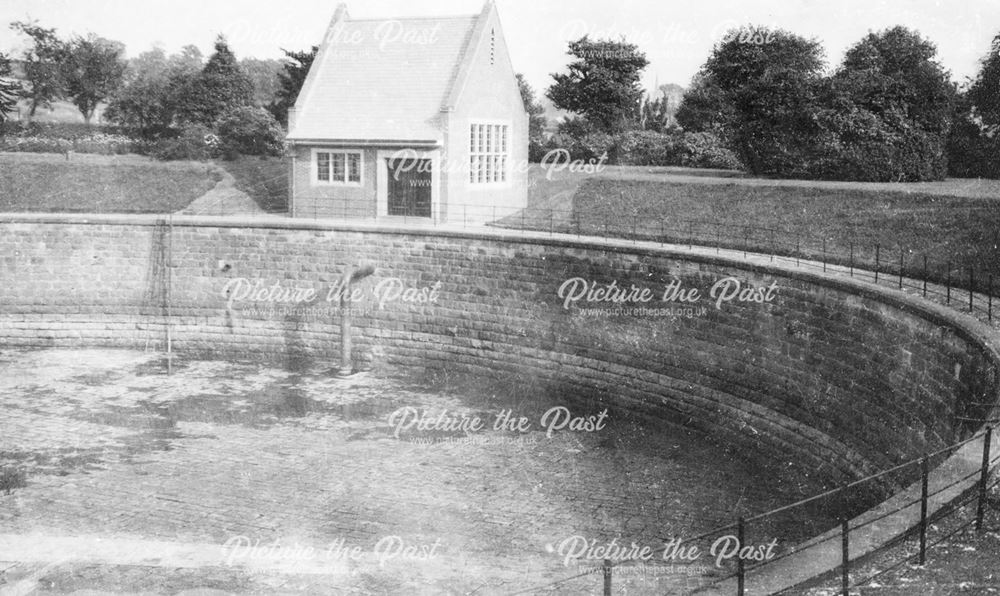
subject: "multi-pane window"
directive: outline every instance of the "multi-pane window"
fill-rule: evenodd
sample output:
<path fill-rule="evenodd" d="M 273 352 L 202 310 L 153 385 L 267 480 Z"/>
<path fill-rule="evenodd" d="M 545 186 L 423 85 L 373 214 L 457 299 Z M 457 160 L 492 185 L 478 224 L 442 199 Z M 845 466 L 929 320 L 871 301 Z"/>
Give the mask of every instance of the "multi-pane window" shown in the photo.
<path fill-rule="evenodd" d="M 486 184 L 503 183 L 507 181 L 509 134 L 509 126 L 505 124 L 471 124 L 470 129 L 470 148 L 469 181 L 474 184 Z"/>
<path fill-rule="evenodd" d="M 359 184 L 361 180 L 361 152 L 331 151 L 316 151 L 315 155 L 316 171 L 316 182 L 326 184 Z"/>

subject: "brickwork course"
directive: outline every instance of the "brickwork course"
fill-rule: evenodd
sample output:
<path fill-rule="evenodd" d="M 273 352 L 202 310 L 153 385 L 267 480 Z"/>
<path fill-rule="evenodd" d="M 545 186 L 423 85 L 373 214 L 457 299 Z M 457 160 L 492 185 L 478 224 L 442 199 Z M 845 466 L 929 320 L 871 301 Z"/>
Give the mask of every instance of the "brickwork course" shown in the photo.
<path fill-rule="evenodd" d="M 16 356 L 25 348 L 122 347 L 163 353 L 167 335 L 195 383 L 183 390 L 147 386 L 149 406 L 176 413 L 201 412 L 164 429 L 153 415 L 140 439 L 129 428 L 143 424 L 132 400 L 144 399 L 141 381 L 97 380 L 32 407 L 11 407 L 10 427 L 26 448 L 5 447 L 5 452 L 50 452 L 44 457 L 16 456 L 49 485 L 0 527 L 9 540 L 42 527 L 61 537 L 69 527 L 85 538 L 110 531 L 132 538 L 184 545 L 216 545 L 234 530 L 256 531 L 264 541 L 279 534 L 321 543 L 332 536 L 371 541 L 387 523 L 424 539 L 422 529 L 449 517 L 439 512 L 453 503 L 476 503 L 481 520 L 455 535 L 483 569 L 456 572 L 454 563 L 372 579 L 438 594 L 448 582 L 483 579 L 485 593 L 501 593 L 538 558 L 517 559 L 518 549 L 550 545 L 559 528 L 584 526 L 597 535 L 651 536 L 665 514 L 682 534 L 729 522 L 735 513 L 724 497 L 701 499 L 703 510 L 685 515 L 673 503 L 647 513 L 656 499 L 645 491 L 675 471 L 607 481 L 603 492 L 584 484 L 578 469 L 555 480 L 586 505 L 555 502 L 530 480 L 547 477 L 576 456 L 573 442 L 544 456 L 507 453 L 527 443 L 487 450 L 435 445 L 437 461 L 421 459 L 422 446 L 367 434 L 347 435 L 334 451 L 328 440 L 343 422 L 342 409 L 288 421 L 246 396 L 275 393 L 275 382 L 293 394 L 281 407 L 318 399 L 281 375 L 312 371 L 321 395 L 331 391 L 309 361 L 337 362 L 340 327 L 327 302 L 292 311 L 262 311 L 228 303 L 222 289 L 236 277 L 314 289 L 321 295 L 351 267 L 373 266 L 370 287 L 390 278 L 423 289 L 439 284 L 439 299 L 432 303 L 369 303 L 352 321 L 356 332 L 355 363 L 374 384 L 419 370 L 440 379 L 477 377 L 480 385 L 524 389 L 521 409 L 541 394 L 575 409 L 617 408 L 719 438 L 732 450 L 789 468 L 787 477 L 807 477 L 810 488 L 844 482 L 954 442 L 974 429 L 964 418 L 985 417 L 996 397 L 995 350 L 983 329 L 939 307 L 857 282 L 755 261 L 636 245 L 492 232 L 477 233 L 278 223 L 248 227 L 201 218 L 93 218 L 85 225 L 52 217 L 24 217 L 0 221 L 0 272 L 17 283 L 0 286 L 0 345 Z M 751 286 L 780 288 L 774 302 L 715 305 L 704 298 L 697 316 L 590 316 L 558 298 L 559 285 L 570 278 L 662 289 L 670 279 L 703 290 L 729 275 Z M 404 494 L 367 495 L 335 515 L 298 516 L 294 510 L 318 511 L 346 487 L 407 486 Z M 267 360 L 278 372 L 214 370 L 217 358 Z M 220 406 L 198 392 L 199 383 L 235 378 L 231 389 Z M 249 473 L 250 505 L 229 510 L 223 497 Z M 511 518 L 487 507 L 493 498 L 510 505 L 530 529 L 510 527 Z M 443 399 L 439 391 L 405 389 L 408 400 Z M 104 465 L 126 475 L 116 481 L 96 481 Z M 566 577 L 558 567 L 537 569 L 539 579 Z M 39 570 L 15 566 L 8 576 L 32 578 Z M 656 470 L 654 463 L 615 464 L 623 470 Z M 17 504 L 38 484 L 1 497 Z M 405 453 L 375 456 L 384 440 Z M 415 507 L 426 512 L 412 520 L 395 512 Z M 341 474 L 329 458 L 358 466 Z M 357 387 L 360 401 L 372 398 L 373 387 Z M 614 488 L 622 486 L 639 500 L 631 504 Z M 454 499 L 456 487 L 482 491 Z M 125 362 L 126 370 L 163 365 Z M 79 461 L 67 477 L 52 472 Z M 425 470 L 435 480 L 417 491 Z M 593 524 L 609 511 L 610 528 Z M 108 417 L 123 416 L 127 424 L 108 424 Z M 469 486 L 462 471 L 482 479 Z M 222 492 L 208 479 L 225 478 Z M 186 482 L 185 471 L 204 480 Z"/>

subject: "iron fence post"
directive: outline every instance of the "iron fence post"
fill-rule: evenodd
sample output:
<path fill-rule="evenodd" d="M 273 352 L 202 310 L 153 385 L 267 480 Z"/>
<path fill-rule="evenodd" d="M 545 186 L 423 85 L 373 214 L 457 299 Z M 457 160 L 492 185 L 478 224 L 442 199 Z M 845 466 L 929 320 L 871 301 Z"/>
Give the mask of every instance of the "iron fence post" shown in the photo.
<path fill-rule="evenodd" d="M 604 596 L 612 596 L 612 570 L 611 561 L 608 559 L 604 559 L 603 566 L 603 592 Z"/>
<path fill-rule="evenodd" d="M 969 281 L 970 285 L 969 290 L 969 309 L 970 313 L 973 312 L 973 305 L 974 289 L 975 281 L 974 274 L 974 270 L 970 265 L 969 270 Z"/>
<path fill-rule="evenodd" d="M 850 581 L 849 578 L 849 521 L 845 516 L 841 521 L 842 553 L 842 596 L 849 596 Z"/>
<path fill-rule="evenodd" d="M 921 461 L 921 513 L 919 529 L 920 529 L 919 565 L 924 565 L 926 561 L 927 514 L 928 504 L 928 488 L 929 466 L 926 454 Z"/>
<path fill-rule="evenodd" d="M 904 257 L 903 249 L 904 248 L 900 247 L 899 270 L 898 290 L 903 288 L 903 279 Z"/>
<path fill-rule="evenodd" d="M 951 290 L 951 273 L 950 260 L 947 264 L 946 290 L 946 303 L 950 306 Z"/>
<path fill-rule="evenodd" d="M 927 258 L 926 253 L 923 257 L 923 297 L 926 298 L 927 294 L 927 280 L 928 276 L 927 269 Z"/>
<path fill-rule="evenodd" d="M 876 251 L 875 274 L 875 283 L 878 283 L 879 276 L 880 258 L 880 245 L 878 242 L 876 245 Z"/>
<path fill-rule="evenodd" d="M 737 596 L 745 596 L 745 563 L 743 557 L 738 557 L 737 570 Z M 745 519 L 741 516 L 738 520 L 737 531 L 737 535 L 738 543 L 742 546 L 745 542 Z"/>
<path fill-rule="evenodd" d="M 981 474 L 976 519 L 976 531 L 981 533 L 984 519 L 986 496 L 986 491 L 989 474 L 990 454 L 993 428 L 988 426 L 984 436 L 984 442 Z"/>

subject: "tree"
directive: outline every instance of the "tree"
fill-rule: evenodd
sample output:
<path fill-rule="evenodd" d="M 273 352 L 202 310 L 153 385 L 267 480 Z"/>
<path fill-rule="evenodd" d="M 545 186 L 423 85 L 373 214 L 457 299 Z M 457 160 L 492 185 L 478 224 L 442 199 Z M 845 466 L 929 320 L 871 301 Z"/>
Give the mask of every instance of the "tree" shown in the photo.
<path fill-rule="evenodd" d="M 13 78 L 13 72 L 10 59 L 2 53 L 0 53 L 0 123 L 5 122 L 8 114 L 16 108 L 17 102 L 22 91 L 20 83 Z"/>
<path fill-rule="evenodd" d="M 186 122 L 211 126 L 229 109 L 253 105 L 253 82 L 240 68 L 224 37 L 220 35 L 215 42 L 215 50 L 202 70 L 183 93 L 178 108 L 178 117 Z"/>
<path fill-rule="evenodd" d="M 154 48 L 132 59 L 128 66 L 125 83 L 113 97 L 104 113 L 105 119 L 133 130 L 145 138 L 150 139 L 161 137 L 175 124 L 177 110 L 183 96 L 189 91 L 202 68 L 201 52 L 194 46 L 186 46 L 181 53 L 167 56 L 162 48 Z"/>
<path fill-rule="evenodd" d="M 91 34 L 86 37 L 76 37 L 67 45 L 66 58 L 62 65 L 62 78 L 64 82 L 66 94 L 84 117 L 86 123 L 90 125 L 96 107 L 115 92 L 122 85 L 127 66 L 123 58 L 124 50 L 123 44 L 98 37 Z"/>
<path fill-rule="evenodd" d="M 544 146 L 545 140 L 544 132 L 546 124 L 545 109 L 537 100 L 533 89 L 521 73 L 517 73 L 516 77 L 522 101 L 529 116 L 529 161 L 536 163 L 540 162 L 545 152 Z"/>
<path fill-rule="evenodd" d="M 835 134 L 852 171 L 865 173 L 854 178 L 881 181 L 917 181 L 943 179 L 947 172 L 947 143 L 952 122 L 955 116 L 956 89 L 950 80 L 950 74 L 935 60 L 936 47 L 917 33 L 903 27 L 896 27 L 877 33 L 870 33 L 846 53 L 843 63 L 831 79 L 832 102 L 842 123 L 851 122 L 852 131 L 838 126 L 830 129 Z"/>
<path fill-rule="evenodd" d="M 288 126 L 288 110 L 292 108 L 295 103 L 314 60 L 318 52 L 318 46 L 313 46 L 309 51 L 297 52 L 282 49 L 287 59 L 283 66 L 283 70 L 278 73 L 279 86 L 275 99 L 267 108 L 283 126 Z"/>
<path fill-rule="evenodd" d="M 129 128 L 146 138 L 153 138 L 164 132 L 172 124 L 173 114 L 168 60 L 163 48 L 156 47 L 141 54 L 129 62 L 125 77 L 125 82 L 109 103 L 104 112 L 104 118 L 121 126 Z"/>
<path fill-rule="evenodd" d="M 676 117 L 677 123 L 687 132 L 709 132 L 727 138 L 735 124 L 735 108 L 727 95 L 711 77 L 704 74 L 695 76 L 690 87 L 685 93 L 677 112 Z"/>
<path fill-rule="evenodd" d="M 956 97 L 956 107 L 948 142 L 949 175 L 960 177 L 981 177 L 996 178 L 1000 177 L 1000 104 L 1000 34 L 993 38 L 988 54 L 982 59 L 979 73 L 968 85 L 967 90 Z"/>
<path fill-rule="evenodd" d="M 968 93 L 968 98 L 975 113 L 981 120 L 989 135 L 995 135 L 1000 128 L 1000 33 L 992 41 L 989 53 L 981 61 L 981 69 L 969 88 Z"/>
<path fill-rule="evenodd" d="M 815 154 L 820 131 L 816 118 L 820 107 L 817 96 L 824 66 L 823 52 L 817 40 L 806 39 L 783 30 L 772 30 L 762 27 L 749 27 L 729 33 L 715 48 L 700 73 L 705 81 L 704 90 L 721 93 L 721 97 L 715 99 L 732 111 L 732 120 L 725 123 L 734 150 L 752 173 L 790 177 L 809 177 L 810 158 Z"/>
<path fill-rule="evenodd" d="M 283 150 L 284 131 L 274 117 L 265 108 L 244 106 L 228 111 L 218 121 L 218 133 L 224 156 L 233 157 L 238 154 L 253 155 L 280 155 Z"/>
<path fill-rule="evenodd" d="M 568 65 L 568 74 L 552 74 L 555 82 L 545 94 L 559 108 L 580 114 L 605 133 L 626 129 L 637 120 L 643 91 L 639 84 L 641 72 L 648 64 L 646 57 L 636 46 L 625 42 L 603 41 L 592 41 L 585 35 L 582 39 L 569 43 L 568 54 L 577 59 Z"/>
<path fill-rule="evenodd" d="M 239 61 L 240 68 L 250 79 L 253 85 L 253 106 L 258 107 L 265 107 L 270 105 L 276 100 L 280 86 L 279 73 L 283 72 L 284 66 L 279 60 L 269 59 L 245 58 Z"/>
<path fill-rule="evenodd" d="M 29 101 L 29 120 L 33 117 L 39 107 L 51 108 L 51 102 L 62 96 L 63 87 L 62 74 L 62 66 L 66 53 L 66 45 L 58 38 L 54 29 L 42 27 L 35 22 L 12 22 L 10 28 L 27 36 L 31 41 L 31 46 L 24 51 L 23 56 L 25 78 L 28 84 L 22 95 Z"/>

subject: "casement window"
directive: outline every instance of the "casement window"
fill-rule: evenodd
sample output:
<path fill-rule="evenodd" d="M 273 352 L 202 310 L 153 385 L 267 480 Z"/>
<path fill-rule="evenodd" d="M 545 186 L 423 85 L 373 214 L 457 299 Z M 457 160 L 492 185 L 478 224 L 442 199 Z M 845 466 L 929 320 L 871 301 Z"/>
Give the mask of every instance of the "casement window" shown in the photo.
<path fill-rule="evenodd" d="M 470 143 L 469 182 L 474 185 L 497 184 L 507 183 L 508 178 L 508 149 L 510 145 L 508 124 L 484 123 L 471 123 L 470 128 Z"/>
<path fill-rule="evenodd" d="M 320 185 L 360 185 L 362 181 L 362 156 L 361 152 L 314 150 L 314 170 L 313 183 Z"/>

